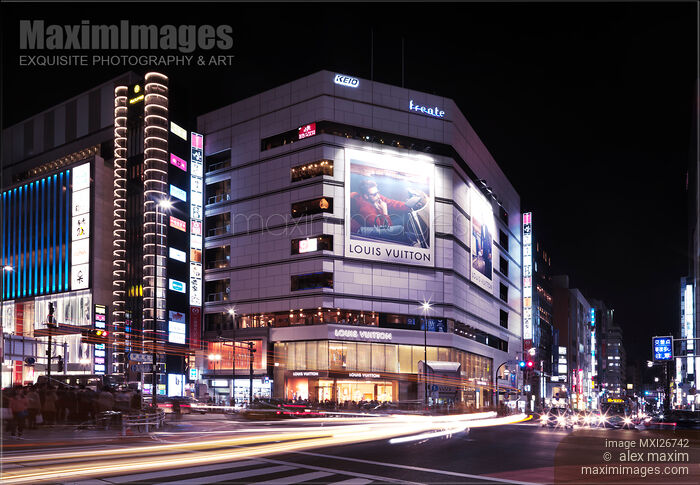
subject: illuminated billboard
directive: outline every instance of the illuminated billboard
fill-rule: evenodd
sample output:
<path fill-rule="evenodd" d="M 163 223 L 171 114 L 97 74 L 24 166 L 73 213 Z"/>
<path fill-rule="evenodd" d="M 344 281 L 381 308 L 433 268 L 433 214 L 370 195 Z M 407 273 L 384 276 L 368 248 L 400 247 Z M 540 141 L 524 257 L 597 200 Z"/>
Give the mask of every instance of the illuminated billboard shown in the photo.
<path fill-rule="evenodd" d="M 532 307 L 532 281 L 533 277 L 532 272 L 532 215 L 529 211 L 528 213 L 523 214 L 523 329 L 524 349 L 527 350 L 531 347 L 533 336 Z"/>
<path fill-rule="evenodd" d="M 71 290 L 84 289 L 89 287 L 90 235 L 90 219 L 89 215 L 90 209 L 90 164 L 86 163 L 73 168 L 72 199 L 72 224 L 71 261 Z"/>
<path fill-rule="evenodd" d="M 190 254 L 198 255 L 198 257 L 190 260 L 189 269 L 189 281 L 190 285 L 189 302 L 190 306 L 202 306 L 202 264 L 201 257 L 202 243 L 201 245 L 203 212 L 202 208 L 203 200 L 203 136 L 192 131 L 191 136 L 191 161 L 190 194 L 191 213 L 190 214 L 191 223 L 190 234 Z M 193 325 L 198 325 L 198 322 L 193 322 Z"/>
<path fill-rule="evenodd" d="M 492 264 L 493 242 L 493 236 L 495 229 L 495 223 L 491 205 L 487 199 L 476 189 L 472 187 L 471 195 L 471 281 L 489 292 L 493 291 L 493 268 Z"/>
<path fill-rule="evenodd" d="M 395 155 L 364 151 L 345 150 L 346 172 L 345 257 L 434 267 L 434 203 L 434 165 L 421 157 L 402 157 Z"/>

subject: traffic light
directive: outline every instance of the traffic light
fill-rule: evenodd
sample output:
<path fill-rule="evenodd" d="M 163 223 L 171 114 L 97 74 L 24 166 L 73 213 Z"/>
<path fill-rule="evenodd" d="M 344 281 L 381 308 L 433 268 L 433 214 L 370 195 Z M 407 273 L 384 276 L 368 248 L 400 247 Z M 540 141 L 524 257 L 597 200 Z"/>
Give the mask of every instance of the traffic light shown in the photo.
<path fill-rule="evenodd" d="M 521 360 L 519 363 L 519 367 L 521 368 L 525 368 L 526 366 L 526 362 Z"/>
<path fill-rule="evenodd" d="M 91 340 L 101 342 L 106 341 L 109 333 L 105 330 L 101 329 L 86 329 L 82 331 L 82 335 L 87 338 Z"/>
<path fill-rule="evenodd" d="M 532 361 L 527 361 L 526 363 L 526 367 L 529 369 L 533 369 L 534 367 L 534 362 Z"/>
<path fill-rule="evenodd" d="M 24 360 L 25 363 L 30 366 L 34 365 L 36 361 L 36 359 L 32 357 L 26 357 Z"/>

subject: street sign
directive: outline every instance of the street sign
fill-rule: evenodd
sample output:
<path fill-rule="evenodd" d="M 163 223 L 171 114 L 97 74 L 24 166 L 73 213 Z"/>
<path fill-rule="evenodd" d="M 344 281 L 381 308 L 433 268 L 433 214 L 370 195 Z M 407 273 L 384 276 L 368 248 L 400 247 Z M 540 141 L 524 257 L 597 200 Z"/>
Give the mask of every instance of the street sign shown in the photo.
<path fill-rule="evenodd" d="M 130 366 L 130 369 L 134 371 L 135 372 L 152 372 L 153 368 L 152 364 L 134 364 Z"/>
<path fill-rule="evenodd" d="M 143 354 L 134 352 L 130 352 L 128 355 L 129 360 L 131 361 L 152 363 L 153 361 L 153 355 L 151 354 Z"/>
<path fill-rule="evenodd" d="M 654 361 L 669 361 L 673 359 L 673 347 L 672 342 L 673 340 L 671 336 L 666 336 L 662 337 L 653 337 L 653 343 Z"/>

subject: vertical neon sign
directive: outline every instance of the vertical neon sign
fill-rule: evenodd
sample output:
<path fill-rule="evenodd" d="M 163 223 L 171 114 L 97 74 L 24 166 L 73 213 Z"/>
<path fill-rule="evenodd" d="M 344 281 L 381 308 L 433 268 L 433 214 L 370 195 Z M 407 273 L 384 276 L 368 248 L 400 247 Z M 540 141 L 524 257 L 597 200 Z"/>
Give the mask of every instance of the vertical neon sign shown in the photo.
<path fill-rule="evenodd" d="M 523 332 L 524 346 L 525 350 L 529 349 L 532 344 L 533 333 L 532 324 L 532 224 L 531 220 L 532 216 L 531 212 L 523 213 Z"/>

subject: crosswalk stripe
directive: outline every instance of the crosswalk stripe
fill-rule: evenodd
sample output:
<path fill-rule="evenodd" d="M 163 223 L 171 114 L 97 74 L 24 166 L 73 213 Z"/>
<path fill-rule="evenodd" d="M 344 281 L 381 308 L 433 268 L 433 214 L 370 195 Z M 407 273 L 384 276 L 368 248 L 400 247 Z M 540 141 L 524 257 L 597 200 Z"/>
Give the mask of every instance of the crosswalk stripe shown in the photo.
<path fill-rule="evenodd" d="M 296 467 L 288 466 L 278 466 L 272 467 L 261 468 L 231 473 L 217 475 L 207 476 L 179 481 L 173 483 L 192 485 L 200 484 L 204 485 L 218 482 L 242 479 L 257 476 L 277 473 L 297 469 Z"/>
<path fill-rule="evenodd" d="M 292 476 L 275 479 L 262 482 L 259 482 L 255 485 L 278 485 L 295 484 L 307 481 L 325 477 L 332 475 L 332 473 L 322 472 L 312 472 L 299 475 Z"/>
<path fill-rule="evenodd" d="M 127 483 L 133 481 L 144 481 L 173 476 L 181 476 L 187 474 L 235 468 L 253 465 L 260 465 L 261 462 L 253 460 L 247 460 L 238 462 L 224 463 L 206 466 L 163 470 L 163 471 L 125 475 L 106 478 L 100 483 L 110 483 L 114 484 Z M 97 482 L 93 480 L 88 480 L 77 482 L 66 482 L 72 485 L 93 485 Z"/>
<path fill-rule="evenodd" d="M 353 478 L 351 479 L 345 480 L 337 482 L 332 482 L 332 485 L 364 485 L 368 484 L 372 482 L 372 480 L 365 479 L 361 478 Z"/>

